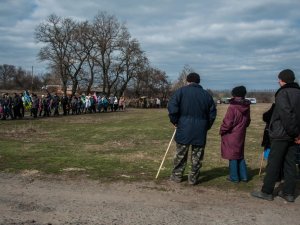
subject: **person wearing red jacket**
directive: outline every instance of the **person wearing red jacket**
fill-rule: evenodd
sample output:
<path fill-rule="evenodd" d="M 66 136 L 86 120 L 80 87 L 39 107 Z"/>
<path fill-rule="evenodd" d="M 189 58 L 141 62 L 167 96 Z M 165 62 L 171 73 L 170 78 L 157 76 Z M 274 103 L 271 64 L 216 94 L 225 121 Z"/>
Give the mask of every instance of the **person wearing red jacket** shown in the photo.
<path fill-rule="evenodd" d="M 229 160 L 229 175 L 228 180 L 237 184 L 239 181 L 248 182 L 248 177 L 246 163 L 244 157 L 244 149 L 246 133 L 246 130 L 250 123 L 250 101 L 245 98 L 247 92 L 245 86 L 240 86 L 233 88 L 232 93 L 233 98 L 229 102 L 230 104 L 228 108 L 220 128 L 221 142 L 221 152 L 222 158 Z"/>

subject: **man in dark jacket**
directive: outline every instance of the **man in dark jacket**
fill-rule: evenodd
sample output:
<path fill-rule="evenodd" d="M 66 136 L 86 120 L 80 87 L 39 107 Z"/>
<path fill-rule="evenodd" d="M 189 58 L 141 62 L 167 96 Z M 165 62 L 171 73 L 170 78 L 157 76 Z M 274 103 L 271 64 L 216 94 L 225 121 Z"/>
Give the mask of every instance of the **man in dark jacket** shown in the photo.
<path fill-rule="evenodd" d="M 280 170 L 283 164 L 284 180 L 283 189 L 277 194 L 288 202 L 294 202 L 295 197 L 296 179 L 296 169 L 295 160 L 297 144 L 300 144 L 300 89 L 298 84 L 294 82 L 295 78 L 294 72 L 288 69 L 280 72 L 278 76 L 280 87 L 275 96 L 275 105 L 269 127 L 269 134 L 271 141 L 271 149 L 266 170 L 266 174 L 261 191 L 253 192 L 250 194 L 255 197 L 267 200 L 273 200 L 273 193 L 276 182 L 280 174 Z"/>
<path fill-rule="evenodd" d="M 190 73 L 187 77 L 187 81 L 188 85 L 177 90 L 171 98 L 168 104 L 169 117 L 171 122 L 176 128 L 176 133 L 175 137 L 176 145 L 176 154 L 174 160 L 174 166 L 171 177 L 172 181 L 178 182 L 182 181 L 184 171 L 187 163 L 188 151 L 190 145 L 192 146 L 191 151 L 191 158 L 192 160 L 191 171 L 188 178 L 189 179 L 189 183 L 194 185 L 199 182 L 200 170 L 202 164 L 201 162 L 203 158 L 206 141 L 207 132 L 211 127 L 216 117 L 216 108 L 212 96 L 200 86 L 200 76 L 196 73 Z"/>
<path fill-rule="evenodd" d="M 22 101 L 21 97 L 16 93 L 14 93 L 14 97 L 12 101 L 13 101 L 13 112 L 14 118 L 22 118 L 22 115 L 20 110 L 21 108 L 21 104 L 23 104 Z"/>

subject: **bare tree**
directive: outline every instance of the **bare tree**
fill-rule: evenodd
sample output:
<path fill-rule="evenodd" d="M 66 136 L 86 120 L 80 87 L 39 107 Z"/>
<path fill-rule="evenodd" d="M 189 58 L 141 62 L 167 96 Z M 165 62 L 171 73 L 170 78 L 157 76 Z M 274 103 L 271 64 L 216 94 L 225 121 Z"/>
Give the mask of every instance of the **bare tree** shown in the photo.
<path fill-rule="evenodd" d="M 104 12 L 100 12 L 95 16 L 93 24 L 94 28 L 93 29 L 95 39 L 96 47 L 99 53 L 95 59 L 100 67 L 101 71 L 103 92 L 109 94 L 110 94 L 110 88 L 114 85 L 110 84 L 117 81 L 116 75 L 117 77 L 121 71 L 120 62 L 116 62 L 119 60 L 118 56 L 120 52 L 122 41 L 126 36 L 127 38 L 129 34 L 125 25 L 120 24 L 116 17 L 108 14 Z"/>
<path fill-rule="evenodd" d="M 11 65 L 3 64 L 4 65 L 0 65 L 0 87 L 3 88 L 9 88 L 11 83 L 10 83 L 14 76 L 16 72 L 16 70 L 15 66 Z"/>
<path fill-rule="evenodd" d="M 194 68 L 193 70 L 189 65 L 185 65 L 178 78 L 173 85 L 172 89 L 173 91 L 185 85 L 186 83 L 186 78 L 189 73 L 194 72 Z"/>
<path fill-rule="evenodd" d="M 41 77 L 35 76 L 34 77 L 30 71 L 26 71 L 19 67 L 13 76 L 12 83 L 11 87 L 15 89 L 19 89 L 32 90 L 40 90 L 42 86 L 42 82 L 40 78 Z"/>
<path fill-rule="evenodd" d="M 39 76 L 34 76 L 30 71 L 26 71 L 20 67 L 16 68 L 14 65 L 10 65 L 4 64 L 5 65 L 0 65 L 0 88 L 7 89 L 26 89 L 37 90 L 41 88 L 42 84 L 42 82 Z"/>
<path fill-rule="evenodd" d="M 97 84 L 101 87 L 103 92 L 108 95 L 112 93 L 119 96 L 123 94 L 129 84 L 135 81 L 139 81 L 141 74 L 147 74 L 149 67 L 149 63 L 145 54 L 141 49 L 139 42 L 135 39 L 132 39 L 126 26 L 120 23 L 115 16 L 109 15 L 104 12 L 100 12 L 95 16 L 92 25 L 88 21 L 80 22 L 76 22 L 67 18 L 61 18 L 55 15 L 50 15 L 46 22 L 40 24 L 36 29 L 35 35 L 37 41 L 46 44 L 39 52 L 39 58 L 48 62 L 54 74 L 59 74 L 62 86 L 65 94 L 67 90 L 67 85 L 72 85 L 72 93 L 74 94 L 79 88 L 86 88 L 87 92 L 90 92 L 93 85 Z"/>
<path fill-rule="evenodd" d="M 118 81 L 118 85 L 115 86 L 117 91 L 117 96 L 122 96 L 127 87 L 129 83 L 133 78 L 137 78 L 139 74 L 141 74 L 145 71 L 148 66 L 148 59 L 143 51 L 141 50 L 139 42 L 135 39 L 131 40 L 126 40 L 126 38 L 122 45 L 120 59 L 120 67 L 122 72 L 119 77 Z"/>
<path fill-rule="evenodd" d="M 87 34 L 88 37 L 87 38 L 89 47 L 85 49 L 87 49 L 88 50 L 87 55 L 86 62 L 84 66 L 84 68 L 87 74 L 87 76 L 85 76 L 85 80 L 87 84 L 87 93 L 90 93 L 92 87 L 94 83 L 94 82 L 97 78 L 96 79 L 96 74 L 99 74 L 99 67 L 97 63 L 96 58 L 99 53 L 97 50 L 97 48 L 95 46 L 95 40 L 93 36 L 92 26 L 89 26 Z M 100 74 L 98 80 L 100 84 Z"/>
<path fill-rule="evenodd" d="M 83 22 L 77 24 L 71 35 L 70 50 L 70 55 L 69 53 L 70 58 L 69 62 L 70 64 L 68 74 L 72 82 L 72 92 L 73 96 L 75 94 L 77 89 L 80 82 L 80 81 L 85 80 L 88 75 L 88 73 L 83 70 L 83 65 L 89 56 L 91 51 L 93 48 L 93 42 L 91 42 L 90 35 L 90 29 L 89 25 L 87 21 Z"/>
<path fill-rule="evenodd" d="M 51 84 L 49 85 L 55 85 L 57 84 L 57 80 L 60 80 L 60 78 L 59 74 L 56 73 L 55 70 L 51 70 L 53 71 L 50 73 L 46 73 L 41 75 L 40 77 L 42 81 L 43 86 Z"/>
<path fill-rule="evenodd" d="M 134 90 L 136 97 L 144 96 L 151 97 L 157 97 L 166 98 L 169 94 L 170 87 L 170 83 L 166 74 L 166 73 L 160 70 L 149 66 L 143 73 L 138 74 L 138 75 L 136 79 Z"/>
<path fill-rule="evenodd" d="M 71 54 L 72 35 L 76 27 L 76 25 L 74 21 L 68 18 L 64 19 L 53 14 L 48 17 L 47 21 L 38 25 L 35 31 L 35 37 L 37 41 L 46 44 L 41 49 L 38 55 L 41 61 L 49 61 L 49 66 L 57 71 L 60 75 L 64 93 L 66 94 L 71 70 L 71 64 L 73 61 Z"/>

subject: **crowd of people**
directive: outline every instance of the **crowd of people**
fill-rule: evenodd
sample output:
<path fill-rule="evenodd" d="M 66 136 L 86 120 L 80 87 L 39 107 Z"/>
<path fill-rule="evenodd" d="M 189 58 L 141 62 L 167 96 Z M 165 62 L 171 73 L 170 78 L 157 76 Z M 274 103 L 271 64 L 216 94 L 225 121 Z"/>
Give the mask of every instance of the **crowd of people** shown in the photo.
<path fill-rule="evenodd" d="M 155 97 L 156 98 L 143 96 L 139 98 L 136 98 L 128 100 L 128 104 L 130 107 L 139 108 L 166 108 L 168 103 L 168 99 L 167 98 L 163 98 Z"/>
<path fill-rule="evenodd" d="M 84 94 L 71 96 L 64 95 L 60 96 L 56 93 L 52 96 L 49 92 L 48 94 L 39 96 L 34 93 L 31 94 L 27 91 L 23 91 L 25 92 L 19 94 L 15 92 L 12 96 L 8 93 L 4 93 L 0 98 L 0 120 L 13 119 L 19 119 L 24 117 L 26 110 L 30 112 L 30 116 L 34 118 L 41 117 L 57 116 L 62 115 L 76 115 L 86 113 L 107 112 L 109 111 L 114 112 L 118 110 L 123 111 L 125 110 L 126 104 L 125 97 L 121 96 L 119 99 L 115 96 L 111 95 L 108 99 L 105 95 L 96 95 L 96 93 L 87 95 Z"/>

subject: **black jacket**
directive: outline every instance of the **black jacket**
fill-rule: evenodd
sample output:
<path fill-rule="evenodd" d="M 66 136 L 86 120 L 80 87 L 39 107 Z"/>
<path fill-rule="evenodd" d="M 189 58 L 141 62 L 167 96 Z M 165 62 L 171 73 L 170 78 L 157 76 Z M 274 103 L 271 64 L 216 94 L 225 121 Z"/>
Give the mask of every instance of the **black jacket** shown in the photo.
<path fill-rule="evenodd" d="M 274 103 L 273 103 L 270 109 L 264 113 L 263 114 L 263 120 L 266 124 L 264 130 L 263 138 L 261 146 L 265 148 L 266 150 L 266 148 L 270 148 L 271 143 L 270 142 L 269 131 L 269 127 L 271 119 L 275 105 Z"/>
<path fill-rule="evenodd" d="M 273 113 L 271 119 L 269 129 L 269 134 L 271 139 L 280 140 L 293 140 L 300 135 L 300 89 L 298 83 L 288 83 L 280 88 L 275 95 L 275 105 Z"/>

